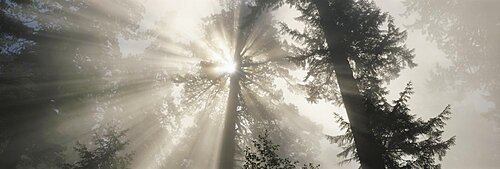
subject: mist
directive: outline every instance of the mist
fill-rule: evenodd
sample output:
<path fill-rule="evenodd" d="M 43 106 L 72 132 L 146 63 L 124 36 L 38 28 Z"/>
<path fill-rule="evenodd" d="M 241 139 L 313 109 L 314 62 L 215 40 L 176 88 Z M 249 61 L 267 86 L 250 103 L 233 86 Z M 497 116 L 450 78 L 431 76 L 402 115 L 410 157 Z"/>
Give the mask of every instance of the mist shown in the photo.
<path fill-rule="evenodd" d="M 1 2 L 0 43 L 0 168 L 38 169 L 109 168 L 119 169 L 236 168 L 346 168 L 416 168 L 493 169 L 500 165 L 500 114 L 497 110 L 500 99 L 500 56 L 500 0 L 347 0 L 308 0 L 299 2 L 283 0 L 193 0 L 185 1 L 163 0 L 87 0 L 83 1 L 49 0 L 6 0 Z"/>

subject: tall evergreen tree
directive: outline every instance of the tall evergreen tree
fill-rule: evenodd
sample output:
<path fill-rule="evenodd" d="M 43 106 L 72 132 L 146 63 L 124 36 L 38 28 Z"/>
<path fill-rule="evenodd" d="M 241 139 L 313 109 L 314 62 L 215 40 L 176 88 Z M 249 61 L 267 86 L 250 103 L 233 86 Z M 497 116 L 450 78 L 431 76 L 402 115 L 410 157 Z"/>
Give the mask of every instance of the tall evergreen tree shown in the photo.
<path fill-rule="evenodd" d="M 371 90 L 365 93 L 365 101 L 368 111 L 374 114 L 372 123 L 373 129 L 372 129 L 377 141 L 382 143 L 383 147 L 383 157 L 385 168 L 395 169 L 398 168 L 441 168 L 441 165 L 436 163 L 436 157 L 440 160 L 444 157 L 451 146 L 455 144 L 455 136 L 448 139 L 443 139 L 443 129 L 446 125 L 445 121 L 450 119 L 450 106 L 448 106 L 440 113 L 437 116 L 425 121 L 411 114 L 409 106 L 407 103 L 413 93 L 413 89 L 410 82 L 402 93 L 400 93 L 399 99 L 395 100 L 393 105 L 387 102 L 380 91 Z M 350 123 L 344 120 L 339 114 L 334 114 L 341 129 L 345 129 L 347 133 L 337 136 L 327 136 L 332 143 L 336 143 L 343 148 L 342 152 L 337 155 L 346 159 L 340 163 L 342 164 L 360 159 L 355 148 L 352 131 L 349 127 Z"/>
<path fill-rule="evenodd" d="M 305 81 L 309 82 L 305 86 L 309 95 L 309 100 L 314 102 L 321 99 L 343 103 L 347 113 L 362 168 L 368 169 L 373 168 L 383 168 L 382 152 L 381 143 L 376 141 L 370 122 L 373 116 L 363 105 L 363 91 L 382 84 L 383 80 L 388 80 L 397 77 L 402 68 L 416 66 L 412 61 L 414 54 L 403 44 L 407 34 L 397 28 L 387 13 L 383 13 L 373 2 L 366 0 L 313 0 L 293 1 L 257 1 L 261 4 L 265 7 L 275 7 L 288 3 L 302 13 L 298 20 L 303 22 L 307 26 L 303 32 L 284 27 L 284 31 L 289 33 L 297 40 L 302 43 L 302 47 L 295 50 L 295 56 L 290 58 L 308 71 Z"/>

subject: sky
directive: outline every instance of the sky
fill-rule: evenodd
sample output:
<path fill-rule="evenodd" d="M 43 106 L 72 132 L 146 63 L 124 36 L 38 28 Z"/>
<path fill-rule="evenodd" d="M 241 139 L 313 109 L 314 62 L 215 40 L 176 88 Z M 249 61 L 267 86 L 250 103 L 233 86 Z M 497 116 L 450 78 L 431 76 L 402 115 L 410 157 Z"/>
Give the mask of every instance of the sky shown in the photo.
<path fill-rule="evenodd" d="M 468 94 L 466 99 L 459 100 L 442 93 L 434 92 L 428 84 L 432 72 L 436 70 L 436 65 L 447 66 L 449 62 L 444 53 L 437 48 L 436 44 L 429 40 L 418 30 L 411 30 L 406 26 L 412 23 L 412 17 L 407 18 L 401 15 L 405 10 L 401 0 L 375 0 L 376 4 L 384 11 L 388 12 L 395 19 L 395 23 L 404 29 L 408 29 L 407 47 L 415 49 L 417 67 L 403 71 L 400 77 L 391 81 L 387 86 L 390 91 L 387 100 L 394 100 L 409 81 L 413 82 L 415 93 L 410 101 L 411 112 L 424 119 L 438 115 L 449 103 L 452 107 L 453 115 L 445 129 L 445 139 L 453 136 L 457 137 L 456 145 L 452 147 L 448 154 L 442 161 L 443 168 L 466 169 L 472 168 L 479 169 L 493 168 L 500 165 L 500 154 L 494 150 L 499 150 L 500 129 L 496 128 L 493 123 L 484 118 L 481 114 L 493 108 L 493 105 L 484 99 L 481 93 Z M 207 0 L 146 0 L 146 11 L 142 29 L 150 28 L 167 15 L 176 23 L 175 31 L 186 37 L 193 38 L 199 35 L 200 31 L 196 29 L 201 22 L 201 18 L 217 11 L 219 8 L 215 1 Z M 285 101 L 295 104 L 302 115 L 307 117 L 321 126 L 324 134 L 335 135 L 340 133 L 338 126 L 334 121 L 332 113 L 335 112 L 345 114 L 343 108 L 336 107 L 329 103 L 321 102 L 317 104 L 309 104 L 303 96 L 285 91 Z M 341 166 L 335 164 L 340 160 L 335 155 L 341 150 L 334 144 L 329 144 L 326 139 L 321 142 L 321 153 L 318 160 L 323 168 L 357 168 L 356 164 Z M 121 39 L 122 52 L 126 54 L 140 53 L 148 45 L 148 41 L 133 41 Z M 288 9 L 279 9 L 275 15 L 276 19 L 281 20 L 293 26 L 300 27 L 300 24 L 292 19 L 298 12 Z M 294 75 L 301 76 L 304 72 L 296 71 Z"/>

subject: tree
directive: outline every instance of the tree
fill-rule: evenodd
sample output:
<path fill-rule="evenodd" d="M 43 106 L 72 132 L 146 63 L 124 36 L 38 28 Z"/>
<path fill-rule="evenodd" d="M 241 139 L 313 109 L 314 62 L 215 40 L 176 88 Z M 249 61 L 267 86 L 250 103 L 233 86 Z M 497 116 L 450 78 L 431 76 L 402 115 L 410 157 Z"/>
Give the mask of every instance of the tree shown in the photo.
<path fill-rule="evenodd" d="M 447 150 L 455 144 L 455 136 L 448 139 L 442 139 L 443 129 L 446 125 L 445 121 L 450 119 L 450 106 L 448 106 L 440 113 L 437 116 L 425 121 L 420 118 L 417 119 L 415 115 L 410 114 L 410 109 L 407 103 L 413 93 L 413 89 L 410 82 L 402 93 L 400 93 L 400 98 L 394 101 L 394 106 L 387 102 L 384 97 L 379 96 L 378 91 L 370 91 L 372 94 L 365 95 L 365 102 L 369 111 L 374 114 L 372 129 L 377 141 L 382 143 L 383 147 L 383 157 L 385 168 L 441 168 L 440 164 L 436 164 L 436 156 L 440 161 L 446 154 Z M 337 136 L 327 136 L 330 141 L 339 145 L 344 150 L 338 154 L 338 157 L 348 158 L 340 163 L 343 164 L 352 161 L 360 160 L 353 141 L 353 134 L 349 127 L 350 123 L 346 121 L 338 114 L 334 114 L 341 128 L 346 130 L 345 134 Z"/>
<path fill-rule="evenodd" d="M 125 149 L 129 142 L 129 141 L 125 139 L 126 134 L 126 130 L 121 131 L 115 126 L 111 125 L 99 132 L 94 133 L 93 138 L 93 144 L 96 148 L 91 149 L 87 146 L 78 142 L 74 149 L 78 154 L 80 159 L 73 163 L 63 165 L 63 169 L 129 169 L 132 159 L 133 153 L 124 153 Z"/>
<path fill-rule="evenodd" d="M 245 150 L 245 161 L 243 165 L 243 169 L 294 169 L 298 168 L 305 169 L 318 169 L 320 165 L 315 165 L 311 163 L 307 164 L 303 164 L 301 168 L 298 161 L 293 161 L 288 158 L 284 158 L 280 157 L 279 152 L 279 145 L 274 144 L 269 138 L 269 133 L 266 131 L 263 135 L 259 135 L 257 140 L 252 140 L 253 146 L 251 147 L 247 147 Z"/>
<path fill-rule="evenodd" d="M 302 1 L 259 1 L 266 7 L 276 7 L 288 3 L 302 13 L 298 20 L 303 22 L 307 26 L 303 32 L 291 29 L 284 25 L 284 30 L 302 44 L 294 50 L 292 60 L 308 70 L 305 80 L 308 82 L 305 86 L 309 96 L 309 100 L 314 102 L 319 99 L 323 99 L 344 104 L 348 117 L 362 168 L 383 168 L 382 151 L 381 145 L 375 139 L 370 120 L 374 116 L 363 106 L 363 90 L 382 85 L 383 79 L 387 81 L 398 76 L 402 68 L 416 66 L 412 61 L 414 56 L 411 50 L 406 48 L 403 42 L 406 37 L 406 32 L 398 30 L 387 13 L 383 13 L 374 3 L 366 0 L 355 1 L 351 0 L 306 0 Z"/>
<path fill-rule="evenodd" d="M 273 83 L 276 78 L 289 78 L 288 69 L 292 64 L 288 63 L 278 40 L 278 30 L 273 26 L 273 22 L 270 14 L 256 13 L 256 7 L 249 1 L 229 1 L 226 9 L 205 19 L 204 32 L 201 42 L 189 44 L 192 55 L 190 59 L 198 62 L 194 67 L 192 63 L 185 67 L 195 71 L 179 75 L 173 80 L 183 87 L 183 105 L 191 107 L 183 110 L 187 112 L 192 112 L 200 114 L 196 123 L 198 127 L 205 125 L 203 133 L 195 133 L 196 137 L 205 135 L 214 128 L 221 127 L 225 128 L 222 133 L 222 143 L 216 145 L 220 147 L 219 168 L 232 168 L 239 164 L 234 161 L 241 156 L 244 145 L 249 143 L 249 138 L 256 137 L 266 126 L 282 132 L 284 137 L 279 139 L 285 140 L 289 137 L 294 139 L 294 130 L 303 126 L 289 127 L 293 130 L 278 130 L 287 124 L 283 121 L 288 118 L 303 118 L 296 114 L 288 113 L 294 111 L 274 111 L 290 106 L 282 103 L 283 99 L 282 94 Z M 227 120 L 222 127 L 220 123 L 211 124 L 209 122 L 220 118 Z M 226 101 L 226 107 L 215 104 Z M 224 114 L 217 113 L 226 109 Z M 295 143 L 296 147 L 300 147 L 300 144 Z M 316 136 L 313 132 L 310 136 Z M 210 143 L 216 142 L 210 139 Z"/>

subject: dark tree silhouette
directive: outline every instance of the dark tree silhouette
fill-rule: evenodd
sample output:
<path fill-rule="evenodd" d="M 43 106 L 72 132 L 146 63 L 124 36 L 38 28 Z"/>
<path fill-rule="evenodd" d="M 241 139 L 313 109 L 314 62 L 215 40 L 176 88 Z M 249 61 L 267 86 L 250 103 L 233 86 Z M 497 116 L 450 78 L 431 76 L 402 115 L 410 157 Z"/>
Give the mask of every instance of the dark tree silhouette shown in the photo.
<path fill-rule="evenodd" d="M 79 142 L 77 144 L 74 149 L 78 154 L 80 159 L 73 163 L 68 163 L 63 165 L 62 169 L 129 169 L 132 159 L 133 154 L 124 152 L 126 147 L 129 142 L 126 138 L 126 130 L 120 132 L 119 128 L 113 125 L 110 125 L 100 131 L 94 133 L 92 145 L 96 148 L 91 148 L 88 146 Z"/>
<path fill-rule="evenodd" d="M 363 91 L 373 87 L 380 86 L 384 80 L 389 80 L 398 76 L 402 68 L 416 66 L 412 61 L 414 54 L 403 44 L 407 34 L 397 28 L 387 13 L 383 13 L 374 3 L 364 0 L 357 1 L 351 0 L 315 0 L 293 1 L 262 1 L 257 3 L 267 7 L 274 7 L 288 3 L 300 11 L 302 15 L 298 19 L 307 25 L 303 32 L 291 29 L 284 25 L 284 31 L 291 35 L 302 44 L 303 48 L 296 48 L 292 60 L 308 70 L 306 89 L 309 95 L 309 100 L 314 102 L 319 99 L 342 102 L 346 109 L 355 141 L 362 168 L 383 168 L 382 151 L 380 144 L 375 140 L 370 123 L 372 115 L 363 104 Z"/>
<path fill-rule="evenodd" d="M 382 94 L 376 94 L 381 91 L 370 91 L 365 93 L 365 101 L 368 111 L 375 115 L 372 122 L 373 132 L 378 142 L 382 143 L 384 149 L 382 154 L 384 162 L 386 168 L 441 168 L 440 164 L 436 164 L 436 157 L 440 160 L 444 157 L 451 146 L 455 144 L 455 136 L 448 139 L 442 139 L 443 129 L 446 125 L 445 121 L 450 119 L 450 106 L 448 106 L 440 113 L 437 116 L 425 121 L 409 113 L 410 109 L 407 103 L 413 93 L 413 89 L 410 82 L 402 93 L 400 93 L 400 98 L 394 101 L 393 106 L 386 101 Z M 349 127 L 350 123 L 346 121 L 338 114 L 334 114 L 341 129 L 347 130 L 345 134 L 337 136 L 328 136 L 327 138 L 333 143 L 337 143 L 344 150 L 337 155 L 346 159 L 339 164 L 360 160 L 359 159 L 353 140 L 353 133 Z"/>

